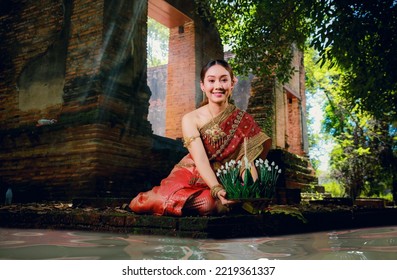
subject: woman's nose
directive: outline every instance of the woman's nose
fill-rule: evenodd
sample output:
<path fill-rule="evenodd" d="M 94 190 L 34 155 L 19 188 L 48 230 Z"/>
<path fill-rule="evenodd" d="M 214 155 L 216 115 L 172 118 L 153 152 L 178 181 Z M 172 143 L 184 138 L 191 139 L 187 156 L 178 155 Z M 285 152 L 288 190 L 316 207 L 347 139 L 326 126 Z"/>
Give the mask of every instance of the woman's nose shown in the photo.
<path fill-rule="evenodd" d="M 223 89 L 223 86 L 221 82 L 220 81 L 216 81 L 215 84 L 215 88 L 218 89 Z"/>

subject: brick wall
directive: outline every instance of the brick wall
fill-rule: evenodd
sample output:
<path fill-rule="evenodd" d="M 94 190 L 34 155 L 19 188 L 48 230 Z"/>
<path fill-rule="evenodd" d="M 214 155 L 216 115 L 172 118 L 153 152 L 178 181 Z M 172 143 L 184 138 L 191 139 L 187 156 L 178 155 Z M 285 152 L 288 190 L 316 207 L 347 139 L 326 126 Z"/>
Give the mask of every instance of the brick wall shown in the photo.
<path fill-rule="evenodd" d="M 153 157 L 147 154 L 152 150 L 151 126 L 147 120 L 148 104 L 150 92 L 146 84 L 146 29 L 147 7 L 144 2 L 120 1 L 43 1 L 21 1 L 10 7 L 8 12 L 0 18 L 2 32 L 1 37 L 6 43 L 1 45 L 1 53 L 6 53 L 10 58 L 2 65 L 0 91 L 1 95 L 0 182 L 1 194 L 9 185 L 13 189 L 15 201 L 66 199 L 82 196 L 131 196 L 146 187 L 145 180 L 152 171 L 150 163 Z M 39 93 L 37 89 L 46 89 L 45 84 L 53 85 L 62 76 L 61 92 L 54 92 L 62 97 L 59 103 L 53 104 L 54 100 L 43 104 L 34 104 L 37 98 L 30 98 L 30 110 L 21 110 L 19 96 L 23 87 L 33 95 Z M 52 125 L 39 127 L 35 125 L 39 118 L 54 118 L 58 122 Z M 48 79 L 48 73 L 58 73 L 52 79 Z"/>
<path fill-rule="evenodd" d="M 167 90 L 166 101 L 167 107 L 165 136 L 174 139 L 182 137 L 181 120 L 183 115 L 195 109 L 195 103 L 191 101 L 195 99 L 196 92 L 195 88 L 197 82 L 195 64 L 196 64 L 195 53 L 195 27 L 194 22 L 189 22 L 180 27 L 170 28 L 169 49 L 168 72 Z"/>
<path fill-rule="evenodd" d="M 301 101 L 297 98 L 292 96 L 287 97 L 288 101 L 287 107 L 288 109 L 288 129 L 287 133 L 288 137 L 288 151 L 295 154 L 299 155 L 303 155 L 302 144 L 302 129 L 301 110 L 300 105 Z"/>
<path fill-rule="evenodd" d="M 274 107 L 275 99 L 275 84 L 274 79 L 259 80 L 258 78 L 253 78 L 251 85 L 251 96 L 248 105 L 247 112 L 251 114 L 255 119 L 267 135 L 274 139 L 274 123 L 275 111 Z"/>
<path fill-rule="evenodd" d="M 167 108 L 166 115 L 166 123 L 165 136 L 175 139 L 182 137 L 181 124 L 181 119 L 184 114 L 195 109 L 201 102 L 203 98 L 201 90 L 199 77 L 202 66 L 206 64 L 209 60 L 223 58 L 223 48 L 218 32 L 215 28 L 214 24 L 209 23 L 206 18 L 201 18 L 196 9 L 195 5 L 195 1 L 166 0 L 177 9 L 189 17 L 191 21 L 187 22 L 182 26 L 170 28 L 169 49 L 168 74 L 166 104 Z"/>
<path fill-rule="evenodd" d="M 19 108 L 18 80 L 23 74 L 29 65 L 28 62 L 32 63 L 42 57 L 45 52 L 50 50 L 52 45 L 59 39 L 61 30 L 64 24 L 64 19 L 62 5 L 61 1 L 42 0 L 33 2 L 19 1 L 2 8 L 4 13 L 0 18 L 0 37 L 1 41 L 0 74 L 0 120 L 2 128 L 13 128 L 21 125 L 30 123 L 42 116 L 51 116 L 57 113 L 60 107 L 53 103 L 45 109 L 26 111 Z"/>

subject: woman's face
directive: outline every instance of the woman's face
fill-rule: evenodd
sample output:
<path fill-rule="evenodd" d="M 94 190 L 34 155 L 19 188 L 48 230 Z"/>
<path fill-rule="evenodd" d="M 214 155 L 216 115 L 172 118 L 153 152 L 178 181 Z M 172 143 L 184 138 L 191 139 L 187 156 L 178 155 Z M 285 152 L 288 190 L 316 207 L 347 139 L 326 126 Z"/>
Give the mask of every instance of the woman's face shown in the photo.
<path fill-rule="evenodd" d="M 201 83 L 201 88 L 205 93 L 210 103 L 211 102 L 218 103 L 222 103 L 227 102 L 229 97 L 232 93 L 232 90 L 234 86 L 234 82 L 232 80 L 229 72 L 222 66 L 217 64 L 210 67 L 205 74 L 204 80 Z"/>

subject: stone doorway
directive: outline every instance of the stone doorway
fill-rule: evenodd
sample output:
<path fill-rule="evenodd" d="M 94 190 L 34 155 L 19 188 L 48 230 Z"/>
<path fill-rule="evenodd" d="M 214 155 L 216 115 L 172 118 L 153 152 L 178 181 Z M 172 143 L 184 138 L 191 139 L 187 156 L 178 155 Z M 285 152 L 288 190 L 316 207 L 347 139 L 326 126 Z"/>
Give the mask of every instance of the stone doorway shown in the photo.
<path fill-rule="evenodd" d="M 148 84 L 152 94 L 150 101 L 148 120 L 151 121 L 153 133 L 158 135 L 176 139 L 181 137 L 181 133 L 179 125 L 179 121 L 186 110 L 193 110 L 195 104 L 190 101 L 195 97 L 196 91 L 191 89 L 187 95 L 183 93 L 184 98 L 179 94 L 184 88 L 194 89 L 195 83 L 195 65 L 194 24 L 193 20 L 166 1 L 158 1 L 148 0 L 148 18 L 157 22 L 169 31 L 168 42 L 168 60 L 166 64 L 160 65 L 153 67 L 148 67 Z M 148 53 L 148 58 L 152 55 Z"/>

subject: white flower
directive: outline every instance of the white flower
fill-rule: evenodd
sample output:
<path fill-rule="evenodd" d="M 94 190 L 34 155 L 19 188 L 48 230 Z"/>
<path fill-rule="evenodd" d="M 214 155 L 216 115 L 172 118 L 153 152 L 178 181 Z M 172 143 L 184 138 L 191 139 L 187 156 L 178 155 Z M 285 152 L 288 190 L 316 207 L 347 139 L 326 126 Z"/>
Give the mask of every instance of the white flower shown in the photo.
<path fill-rule="evenodd" d="M 262 164 L 264 162 L 262 158 L 259 158 L 259 162 Z"/>
<path fill-rule="evenodd" d="M 278 165 L 276 165 L 275 168 L 277 171 L 279 169 Z"/>
<path fill-rule="evenodd" d="M 220 169 L 223 170 L 224 168 L 223 164 Z"/>
<path fill-rule="evenodd" d="M 227 174 L 227 171 L 225 170 L 223 170 L 223 174 Z"/>
<path fill-rule="evenodd" d="M 271 171 L 272 170 L 270 166 L 268 167 L 268 171 Z"/>
<path fill-rule="evenodd" d="M 278 173 L 281 173 L 281 169 L 280 170 L 279 168 Z"/>
<path fill-rule="evenodd" d="M 274 160 L 271 164 L 273 167 L 275 164 Z"/>

